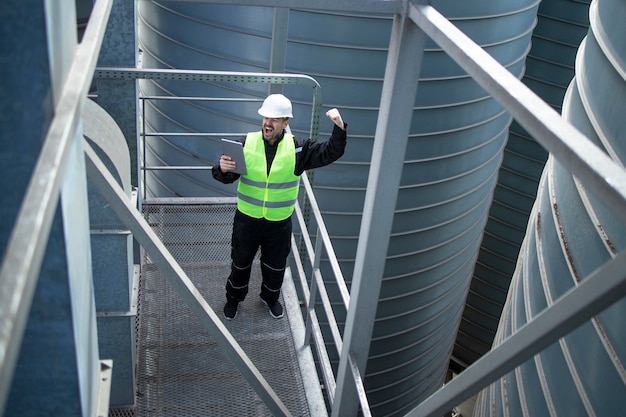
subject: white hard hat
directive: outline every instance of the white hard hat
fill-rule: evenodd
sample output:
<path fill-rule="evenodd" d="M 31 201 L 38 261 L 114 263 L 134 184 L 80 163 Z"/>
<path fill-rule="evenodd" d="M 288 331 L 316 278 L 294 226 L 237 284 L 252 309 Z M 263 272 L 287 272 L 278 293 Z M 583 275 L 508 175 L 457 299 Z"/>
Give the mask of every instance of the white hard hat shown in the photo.
<path fill-rule="evenodd" d="M 292 111 L 292 106 L 291 102 L 288 98 L 281 94 L 270 94 L 264 101 L 261 107 L 258 111 L 259 115 L 268 118 L 293 118 Z"/>

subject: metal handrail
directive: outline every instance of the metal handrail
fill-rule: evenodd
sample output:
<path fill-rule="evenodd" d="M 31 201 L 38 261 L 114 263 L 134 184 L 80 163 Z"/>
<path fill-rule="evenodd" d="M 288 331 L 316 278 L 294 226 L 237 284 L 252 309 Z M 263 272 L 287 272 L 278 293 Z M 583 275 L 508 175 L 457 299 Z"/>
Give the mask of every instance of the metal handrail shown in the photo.
<path fill-rule="evenodd" d="M 333 274 L 335 275 L 341 296 L 345 307 L 348 308 L 350 299 L 349 291 L 345 283 L 340 266 L 333 249 L 331 240 L 322 217 L 321 212 L 314 197 L 314 193 L 308 177 L 302 175 L 302 183 L 307 194 L 311 199 L 310 203 L 318 226 L 318 231 L 322 239 L 327 252 L 328 260 L 332 268 Z"/>
<path fill-rule="evenodd" d="M 313 78 L 303 74 L 292 74 L 220 71 L 167 69 L 150 69 L 115 67 L 98 67 L 95 71 L 94 78 L 107 79 L 133 79 L 217 82 L 236 82 L 255 83 L 273 85 L 297 85 L 312 88 L 312 109 L 309 136 L 312 140 L 317 140 L 319 132 L 319 119 L 322 102 L 321 85 Z M 145 166 L 146 156 L 145 138 L 149 137 L 166 136 L 173 137 L 177 136 L 196 137 L 233 137 L 245 135 L 245 133 L 221 132 L 146 132 L 145 119 L 145 102 L 153 100 L 233 102 L 255 102 L 264 100 L 256 98 L 205 97 L 183 96 L 139 95 L 142 122 L 138 139 L 144 143 L 139 145 L 138 149 L 143 149 L 143 157 L 140 163 L 139 171 L 143 173 L 143 186 L 146 182 L 146 172 L 152 170 L 209 170 L 210 166 Z M 140 186 L 139 201 L 139 207 L 141 207 L 145 194 L 145 188 Z"/>
<path fill-rule="evenodd" d="M 296 204 L 296 215 L 300 228 L 311 270 L 310 287 L 308 287 L 306 273 L 294 238 L 292 242 L 292 248 L 300 285 L 306 312 L 305 345 L 309 345 L 311 337 L 313 338 L 325 385 L 329 393 L 328 397 L 331 408 L 334 402 L 336 383 L 332 368 L 315 308 L 316 300 L 319 295 L 337 353 L 341 356 L 343 344 L 341 332 L 337 323 L 330 299 L 326 291 L 326 286 L 319 267 L 323 253 L 327 255 L 331 267 L 332 275 L 342 297 L 344 308 L 348 309 L 350 301 L 350 295 L 332 245 L 331 239 L 326 228 L 311 185 L 307 175 L 302 175 L 301 180 L 308 200 L 310 212 L 314 217 L 317 227 L 315 247 L 309 234 L 307 224 L 299 204 Z M 362 376 L 353 357 L 350 357 L 352 380 L 355 386 L 362 412 L 365 417 L 371 415 Z"/>
<path fill-rule="evenodd" d="M 308 231 L 308 222 L 299 203 L 297 203 L 295 211 L 312 271 L 309 285 L 295 238 L 292 235 L 292 247 L 299 282 L 307 312 L 304 344 L 308 346 L 312 336 L 315 342 L 316 352 L 323 379 L 329 393 L 329 401 L 332 406 L 336 383 L 328 353 L 325 345 L 319 320 L 315 311 L 315 300 L 319 297 L 332 334 L 337 353 L 341 356 L 342 342 L 341 332 L 337 323 L 319 266 L 323 252 L 327 255 L 335 281 L 341 295 L 344 308 L 348 309 L 350 298 L 349 292 L 317 203 L 308 175 L 301 175 L 301 181 L 306 194 L 305 203 L 308 212 L 312 213 L 317 227 L 315 249 Z M 313 88 L 313 104 L 309 136 L 315 141 L 318 135 L 321 104 L 321 88 L 315 79 L 305 75 L 295 74 L 277 74 L 180 70 L 165 70 L 110 68 L 98 68 L 95 76 L 99 78 L 123 78 L 164 79 L 186 81 L 220 81 L 302 85 Z M 139 147 L 145 152 L 145 139 L 156 136 L 225 137 L 242 136 L 246 133 L 172 132 L 146 132 L 145 125 L 140 135 L 144 141 L 144 145 Z M 263 99 L 245 98 L 178 97 L 149 95 L 139 97 L 144 103 L 148 100 L 193 101 L 235 101 L 242 102 L 261 101 Z M 353 378 L 361 406 L 366 416 L 370 413 L 362 376 L 358 371 L 358 367 L 352 366 Z M 202 166 L 145 166 L 139 167 L 144 173 L 149 170 L 202 170 L 211 168 Z"/>

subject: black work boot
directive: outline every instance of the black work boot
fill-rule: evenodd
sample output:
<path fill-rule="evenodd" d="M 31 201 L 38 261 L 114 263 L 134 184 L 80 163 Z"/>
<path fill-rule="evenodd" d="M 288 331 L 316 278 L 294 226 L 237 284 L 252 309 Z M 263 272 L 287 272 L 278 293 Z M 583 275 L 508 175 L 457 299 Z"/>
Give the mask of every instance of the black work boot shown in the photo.
<path fill-rule="evenodd" d="M 234 300 L 230 299 L 228 299 L 223 309 L 224 317 L 229 320 L 233 319 L 236 317 L 237 313 L 238 302 Z"/>
<path fill-rule="evenodd" d="M 283 317 L 283 307 L 279 301 L 277 299 L 276 301 L 272 303 L 267 301 L 261 297 L 261 299 L 267 306 L 272 317 L 277 319 Z"/>

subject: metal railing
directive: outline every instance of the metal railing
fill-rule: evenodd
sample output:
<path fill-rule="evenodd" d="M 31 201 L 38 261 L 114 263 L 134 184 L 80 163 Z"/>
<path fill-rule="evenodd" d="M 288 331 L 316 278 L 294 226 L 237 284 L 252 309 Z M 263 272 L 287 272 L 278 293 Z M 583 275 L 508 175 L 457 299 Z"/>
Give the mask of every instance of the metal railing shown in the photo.
<path fill-rule="evenodd" d="M 295 211 L 302 234 L 306 255 L 305 259 L 309 261 L 310 275 L 308 280 L 295 237 L 292 237 L 292 246 L 298 279 L 303 295 L 306 312 L 305 345 L 309 345 L 312 336 L 317 352 L 318 364 L 328 391 L 331 409 L 334 402 L 336 387 L 336 381 L 332 368 L 315 306 L 319 296 L 333 340 L 338 355 L 341 356 L 343 346 L 342 335 L 336 320 L 331 301 L 326 290 L 326 285 L 320 270 L 321 257 L 326 254 L 328 258 L 335 283 L 341 296 L 343 305 L 347 311 L 350 303 L 350 295 L 338 261 L 335 255 L 331 240 L 325 225 L 312 188 L 307 176 L 303 174 L 302 183 L 310 203 L 310 212 L 314 217 L 316 229 L 314 246 L 308 231 L 307 220 L 298 204 Z M 370 416 L 371 414 L 363 382 L 363 377 L 357 366 L 352 352 L 349 357 L 351 373 L 361 407 L 361 411 L 364 416 Z"/>
<path fill-rule="evenodd" d="M 339 289 L 345 309 L 348 309 L 350 296 L 310 183 L 309 174 L 301 176 L 305 192 L 301 203 L 296 204 L 296 216 L 300 227 L 301 239 L 305 247 L 304 259 L 309 260 L 312 271 L 308 281 L 299 249 L 302 245 L 292 235 L 292 246 L 298 279 L 299 288 L 304 298 L 303 303 L 306 307 L 305 345 L 309 346 L 312 336 L 315 343 L 317 362 L 329 394 L 329 400 L 332 405 L 336 383 L 320 324 L 315 311 L 315 306 L 318 295 L 321 300 L 326 319 L 329 323 L 337 353 L 341 356 L 342 336 L 325 287 L 324 280 L 319 269 L 320 260 L 325 253 L 329 258 L 335 282 Z M 319 83 L 311 77 L 298 74 L 272 74 L 179 70 L 126 69 L 118 68 L 97 68 L 95 75 L 99 78 L 117 79 L 122 78 L 191 81 L 204 81 L 301 85 L 313 88 L 313 100 L 309 135 L 312 140 L 317 140 L 318 135 L 322 93 Z M 202 138 L 243 137 L 247 132 L 147 132 L 145 113 L 145 103 L 153 100 L 215 102 L 260 102 L 264 99 L 244 98 L 199 97 L 183 97 L 140 95 L 143 104 L 140 113 L 141 125 L 139 149 L 143 149 L 143 163 L 140 168 L 144 182 L 140 188 L 145 190 L 146 171 L 155 170 L 209 170 L 212 166 L 181 166 L 177 165 L 157 166 L 145 165 L 146 141 L 153 137 L 169 137 L 184 136 Z M 371 416 L 363 382 L 363 377 L 353 361 L 352 372 L 353 382 L 359 395 L 359 402 L 365 416 Z M 313 215 L 317 227 L 315 249 L 308 229 L 309 214 Z M 245 377 L 250 373 L 240 370 Z"/>
<path fill-rule="evenodd" d="M 165 80 L 219 82 L 248 83 L 267 84 L 271 86 L 296 85 L 311 88 L 312 94 L 312 109 L 310 122 L 309 137 L 316 141 L 319 133 L 319 119 L 322 101 L 321 87 L 315 79 L 309 76 L 301 74 L 288 74 L 216 71 L 190 70 L 116 68 L 97 67 L 94 76 L 101 79 L 124 79 Z M 265 97 L 259 98 L 244 97 L 240 98 L 184 96 L 144 95 L 140 94 L 140 127 L 138 149 L 142 149 L 142 157 L 140 169 L 143 181 L 140 190 L 140 204 L 146 197 L 146 175 L 147 171 L 174 170 L 179 171 L 202 170 L 210 170 L 211 166 L 196 165 L 192 166 L 155 166 L 146 165 L 146 141 L 153 137 L 192 137 L 200 139 L 207 138 L 237 137 L 244 136 L 248 132 L 149 132 L 146 123 L 145 110 L 147 102 L 159 101 L 210 102 L 222 103 L 229 102 L 262 102 Z"/>

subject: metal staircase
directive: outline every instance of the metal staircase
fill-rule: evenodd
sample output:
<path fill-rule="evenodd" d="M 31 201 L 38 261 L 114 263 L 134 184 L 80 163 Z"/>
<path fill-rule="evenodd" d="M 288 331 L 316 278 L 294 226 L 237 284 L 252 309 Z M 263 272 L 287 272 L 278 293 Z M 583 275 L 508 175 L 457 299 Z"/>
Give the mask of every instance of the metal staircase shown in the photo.
<path fill-rule="evenodd" d="M 289 362 L 298 365 L 281 376 L 273 375 L 274 365 L 264 363 L 264 355 L 252 360 L 256 353 L 267 349 L 258 343 L 259 334 L 222 321 L 219 309 L 225 266 L 223 253 L 210 263 L 196 264 L 183 258 L 197 251 L 189 225 L 177 239 L 171 241 L 165 209 L 148 206 L 148 221 L 118 185 L 94 150 L 82 138 L 80 112 L 90 86 L 113 0 L 97 0 L 84 38 L 61 76 L 56 78 L 58 91 L 40 155 L 32 171 L 34 180 L 27 188 L 4 253 L 0 281 L 0 411 L 6 406 L 37 282 L 46 272 L 44 263 L 48 242 L 68 244 L 57 259 L 68 259 L 67 278 L 83 292 L 68 292 L 73 313 L 65 324 L 76 331 L 76 388 L 77 415 L 103 415 L 110 381 L 110 365 L 96 360 L 92 323 L 80 319 L 95 317 L 85 280 L 72 266 L 85 266 L 90 253 L 80 244 L 89 232 L 80 218 L 86 211 L 84 181 L 88 176 L 144 250 L 146 279 L 140 293 L 147 324 L 158 314 L 146 308 L 150 303 L 166 321 L 139 330 L 145 349 L 140 356 L 147 373 L 141 394 L 148 414 L 161 407 L 164 415 L 175 415 L 176 402 L 158 403 L 166 398 L 159 389 L 169 382 L 151 378 L 152 365 L 167 356 L 163 347 L 186 350 L 189 360 L 161 361 L 173 370 L 159 375 L 174 375 L 182 385 L 170 392 L 182 398 L 200 387 L 193 380 L 199 376 L 193 361 L 211 357 L 215 366 L 230 361 L 259 399 L 248 393 L 248 406 L 272 415 L 286 416 L 308 411 L 312 415 L 350 416 L 370 412 L 361 379 L 366 365 L 377 299 L 406 145 L 402 140 L 410 122 L 419 75 L 405 68 L 419 68 L 425 40 L 430 38 L 459 64 L 565 167 L 610 207 L 619 221 L 626 223 L 626 171 L 553 110 L 425 1 L 320 2 L 318 6 L 330 9 L 363 3 L 395 15 L 366 198 L 354 277 L 347 303 L 346 327 L 335 342 L 341 354 L 336 376 L 326 368 L 319 371 L 325 380 L 328 410 L 305 405 L 301 393 L 292 399 L 290 388 L 284 391 L 281 383 L 287 379 L 307 391 L 307 379 L 297 379 L 305 370 L 297 353 L 311 340 L 306 332 L 310 330 L 317 349 L 320 345 L 310 302 L 317 297 L 318 269 L 321 244 L 327 244 L 322 223 L 316 218 L 318 229 L 315 251 L 310 241 L 305 244 L 308 264 L 293 271 L 302 283 L 302 273 L 310 274 L 311 288 L 301 291 L 298 304 L 290 297 L 297 291 L 286 290 L 289 319 L 278 323 L 256 311 L 253 293 L 244 305 L 241 318 L 249 318 L 252 329 L 291 325 L 276 337 L 284 342 L 290 331 L 299 338 L 291 345 Z M 408 413 L 409 416 L 441 416 L 626 295 L 626 254 L 622 252 L 592 273 L 495 348 Z M 308 325 L 292 325 L 291 314 L 301 302 Z M 223 378 L 210 385 L 219 393 L 234 372 L 221 370 Z M 219 234 L 222 252 L 228 223 L 214 218 Z M 263 1 L 262 5 L 282 7 L 289 1 Z M 209 401 L 200 391 L 192 397 L 208 406 Z M 147 302 L 157 294 L 165 304 Z M 162 349 L 155 358 L 149 356 L 153 348 Z M 391 148 L 386 146 L 388 138 L 398 139 Z M 294 1 L 303 7 L 311 6 L 309 1 Z M 263 342 L 274 346 L 278 340 L 269 338 Z M 181 315 L 169 315 L 172 305 Z M 54 394 L 54 384 L 48 385 L 49 392 Z M 319 394 L 311 404 L 320 404 Z M 61 219 L 68 228 L 58 227 Z M 159 327 L 169 330 L 159 335 Z"/>
<path fill-rule="evenodd" d="M 134 415 L 138 416 L 205 415 L 236 416 L 248 415 L 271 416 L 271 412 L 221 350 L 219 346 L 161 274 L 147 253 L 142 258 L 137 336 L 137 403 L 132 409 L 111 409 L 110 416 Z M 325 406 L 310 349 L 301 346 L 304 324 L 297 296 L 289 273 L 286 279 L 282 299 L 286 312 L 284 319 L 273 319 L 257 296 L 260 282 L 258 258 L 253 269 L 250 294 L 240 306 L 237 317 L 229 322 L 222 318 L 225 326 L 294 416 L 320 415 Z M 219 313 L 224 302 L 224 284 L 230 270 L 230 235 L 235 204 L 215 199 L 162 199 L 143 202 L 144 217 L 186 273 L 203 298 Z"/>

